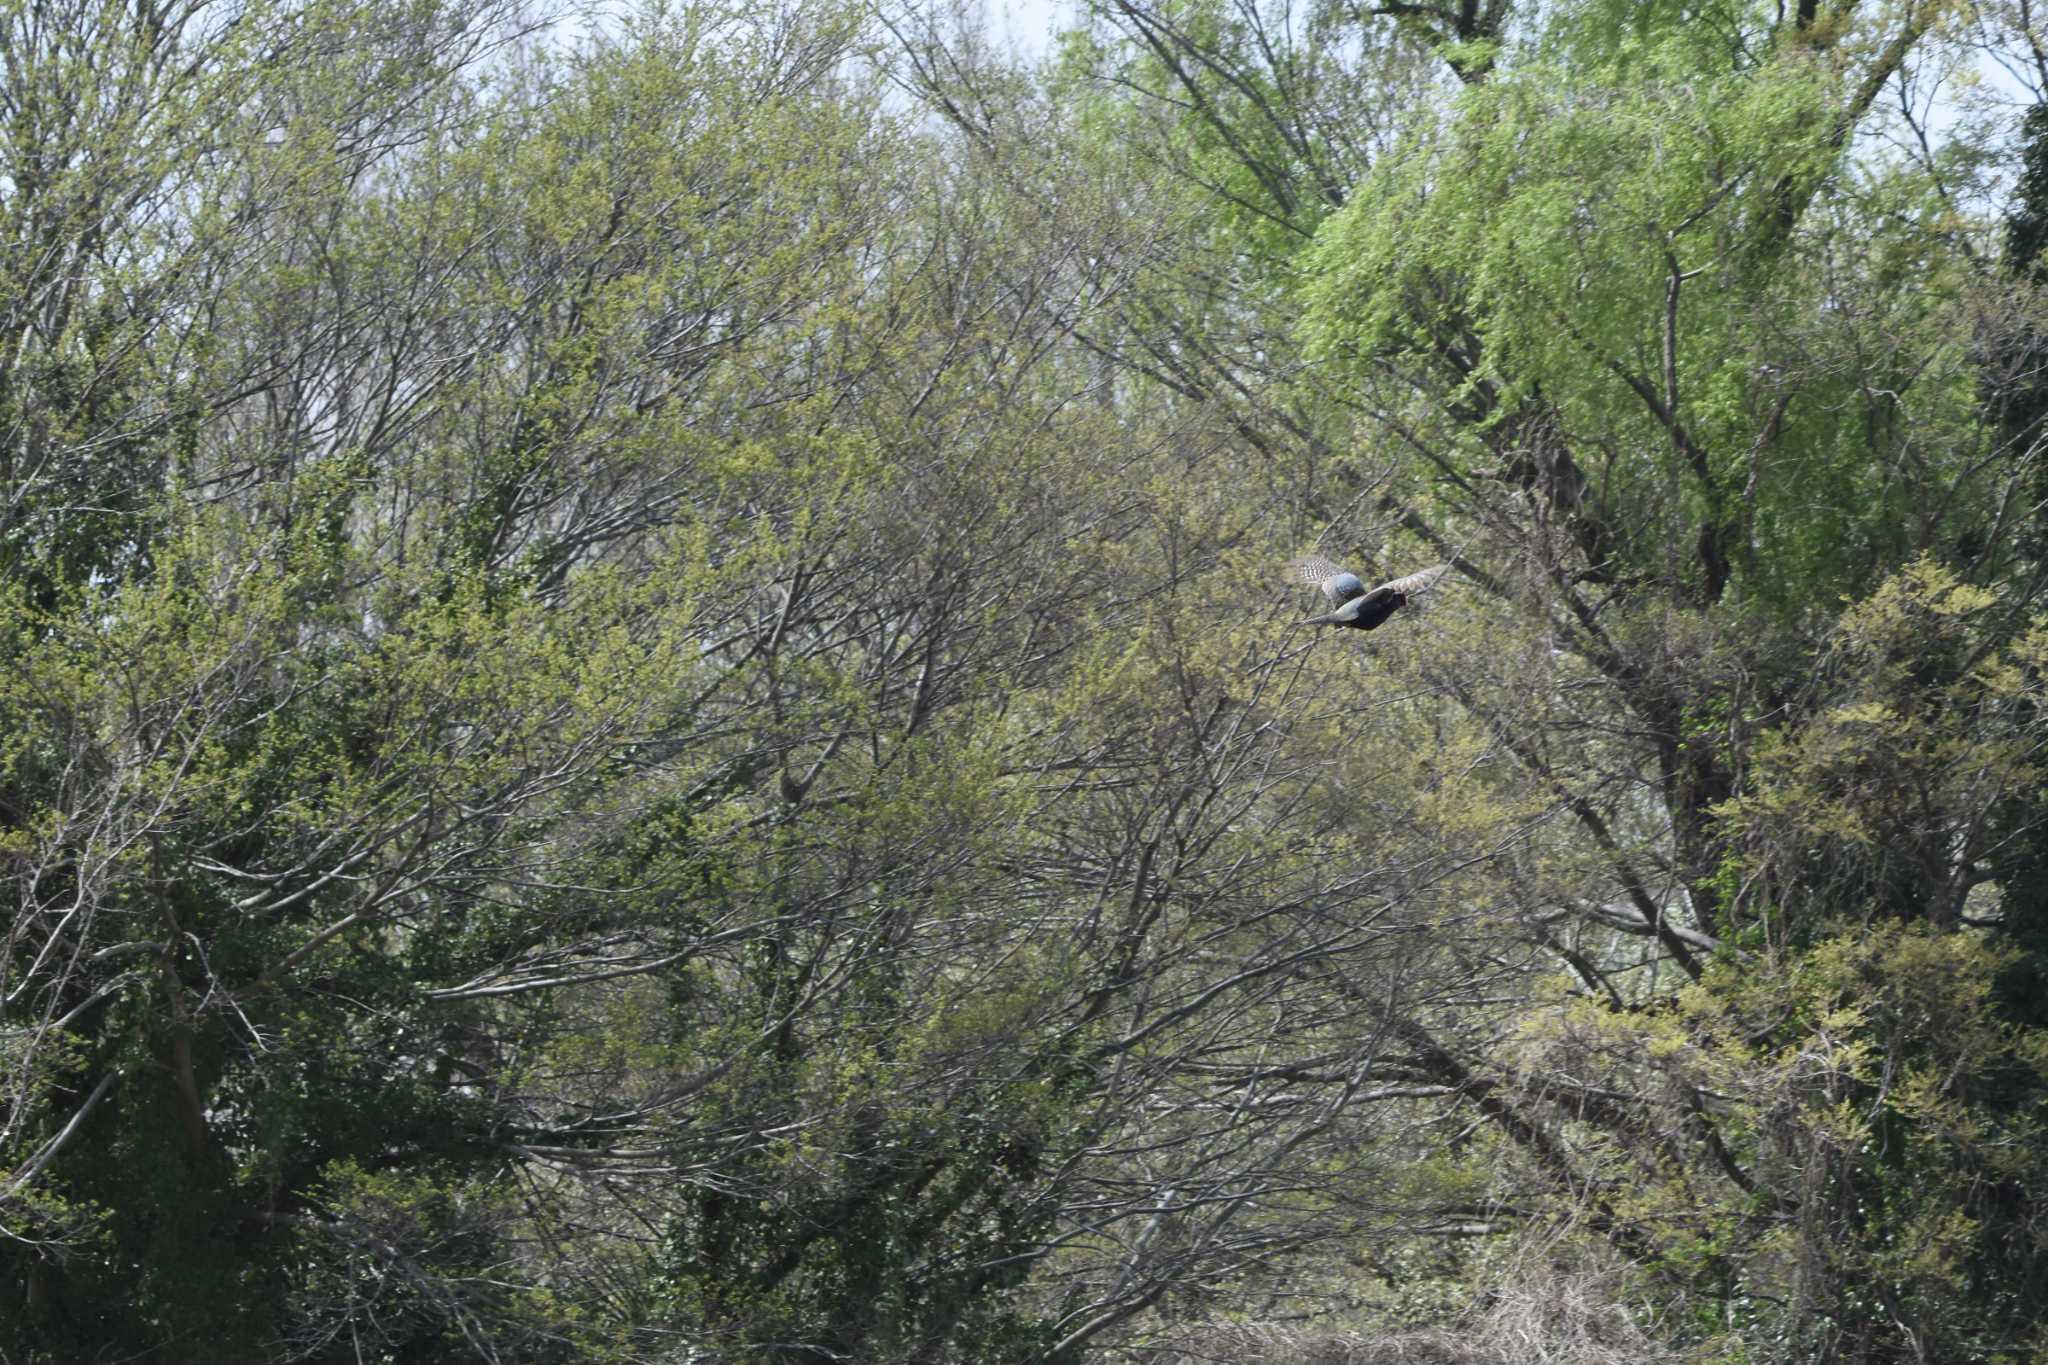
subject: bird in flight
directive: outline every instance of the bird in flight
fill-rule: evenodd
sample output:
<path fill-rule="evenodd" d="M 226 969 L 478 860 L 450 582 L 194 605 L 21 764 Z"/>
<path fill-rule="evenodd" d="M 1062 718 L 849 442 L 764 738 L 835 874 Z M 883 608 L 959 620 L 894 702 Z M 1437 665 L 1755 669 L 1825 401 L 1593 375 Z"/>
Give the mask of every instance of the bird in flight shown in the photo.
<path fill-rule="evenodd" d="M 1357 575 L 1321 557 L 1310 554 L 1295 560 L 1293 567 L 1300 580 L 1318 586 L 1334 609 L 1327 614 L 1307 619 L 1299 624 L 1322 625 L 1371 630 L 1383 623 L 1395 610 L 1412 603 L 1434 586 L 1450 567 L 1445 563 L 1368 589 Z"/>

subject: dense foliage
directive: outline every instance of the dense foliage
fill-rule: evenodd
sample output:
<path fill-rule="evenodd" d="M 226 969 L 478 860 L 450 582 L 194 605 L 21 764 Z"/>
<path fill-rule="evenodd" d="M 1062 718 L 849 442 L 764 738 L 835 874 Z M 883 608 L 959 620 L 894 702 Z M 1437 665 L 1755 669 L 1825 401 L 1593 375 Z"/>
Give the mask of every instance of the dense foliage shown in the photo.
<path fill-rule="evenodd" d="M 2048 1360 L 2048 697 L 2048 35 L 2027 5 L 1453 0 L 1443 5 L 1102 0 L 1031 67 L 939 9 L 648 3 L 595 17 L 436 0 L 0 0 L 0 1141 L 0 1361 L 983 1362 Z M 1311 549 L 1379 579 L 1448 561 L 1444 584 L 1370 636 L 1310 632 L 1288 559 Z"/>

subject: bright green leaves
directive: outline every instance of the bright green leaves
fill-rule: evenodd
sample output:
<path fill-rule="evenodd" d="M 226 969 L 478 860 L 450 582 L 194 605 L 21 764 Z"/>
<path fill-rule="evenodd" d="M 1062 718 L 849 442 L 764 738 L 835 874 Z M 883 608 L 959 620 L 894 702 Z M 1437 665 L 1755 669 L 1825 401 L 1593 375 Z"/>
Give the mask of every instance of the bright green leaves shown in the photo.
<path fill-rule="evenodd" d="M 1722 35 L 1700 50 L 1713 25 L 1636 17 L 1629 34 L 1601 39 L 1604 63 L 1532 58 L 1502 69 L 1434 119 L 1421 119 L 1320 233 L 1308 265 L 1309 326 L 1321 355 L 1344 368 L 1370 405 L 1394 412 L 1402 389 L 1428 399 L 1437 413 L 1418 433 L 1453 477 L 1531 486 L 1575 522 L 1580 552 L 1603 570 L 1652 575 L 1701 600 L 1718 600 L 1731 584 L 1780 612 L 1796 612 L 1804 594 L 1864 586 L 1871 563 L 1896 563 L 1914 541 L 1956 532 L 1906 489 L 1909 478 L 1949 490 L 1975 513 L 1994 495 L 1974 463 L 1978 418 L 1952 364 L 1966 322 L 1947 310 L 1970 269 L 1966 256 L 1900 219 L 1839 214 L 1840 198 L 1813 199 L 1849 157 L 1848 130 L 1866 107 L 1853 80 L 1882 74 L 1787 49 L 1765 58 Z M 1919 194 L 1916 177 L 1896 174 L 1861 191 L 1881 199 Z M 1585 42 L 1572 9 L 1557 20 L 1567 50 Z"/>
<path fill-rule="evenodd" d="M 1606 550 L 1654 573 L 1705 574 L 1708 595 L 1718 595 L 1732 544 L 1696 567 L 1666 558 L 1669 547 L 1691 548 L 1698 528 L 1732 543 L 1752 439 L 1773 398 L 1756 377 L 1777 323 L 1757 302 L 1777 273 L 1745 246 L 1758 220 L 1777 212 L 1776 187 L 1807 157 L 1826 154 L 1809 113 L 1818 96 L 1800 65 L 1764 74 L 1693 69 L 1684 80 L 1604 88 L 1553 67 L 1519 67 L 1469 91 L 1447 120 L 1415 131 L 1405 152 L 1384 160 L 1350 205 L 1322 231 L 1308 264 L 1310 325 L 1324 355 L 1350 368 L 1373 392 L 1401 382 L 1420 385 L 1454 427 L 1438 439 L 1460 477 L 1534 477 L 1488 464 L 1529 442 L 1522 430 L 1543 410 L 1591 485 L 1553 491 L 1602 528 Z"/>

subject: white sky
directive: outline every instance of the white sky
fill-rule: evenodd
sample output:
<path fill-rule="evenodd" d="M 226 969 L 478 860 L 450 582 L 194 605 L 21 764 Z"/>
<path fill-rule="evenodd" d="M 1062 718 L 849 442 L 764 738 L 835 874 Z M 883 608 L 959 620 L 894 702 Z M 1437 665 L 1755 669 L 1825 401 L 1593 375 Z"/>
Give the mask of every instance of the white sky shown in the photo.
<path fill-rule="evenodd" d="M 1081 0 L 982 0 L 983 11 L 988 20 L 990 36 L 1005 45 L 1014 46 L 1024 55 L 1034 59 L 1045 54 L 1056 29 L 1071 26 L 1075 23 Z"/>

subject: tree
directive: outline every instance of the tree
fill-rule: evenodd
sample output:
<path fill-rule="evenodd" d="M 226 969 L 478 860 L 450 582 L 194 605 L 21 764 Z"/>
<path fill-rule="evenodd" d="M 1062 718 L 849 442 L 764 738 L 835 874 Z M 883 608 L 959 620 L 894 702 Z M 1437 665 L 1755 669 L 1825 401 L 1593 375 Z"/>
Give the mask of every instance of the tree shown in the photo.
<path fill-rule="evenodd" d="M 1323 1345 L 1487 1352 L 1513 1332 L 1553 1350 L 1864 1360 L 2012 1355 L 2038 1331 L 2031 1213 L 2042 1055 L 2030 980 L 2041 751 L 2032 371 L 2025 186 L 1998 273 L 1994 139 L 1936 136 L 1912 96 L 1958 49 L 1933 10 L 1471 6 L 1337 11 L 1117 4 L 1037 79 L 930 14 L 650 6 L 580 38 L 503 15 L 319 5 L 154 12 L 17 6 L 9 176 L 8 510 L 0 513 L 0 849 L 11 893 L 0 999 L 0 1352 L 32 1360 L 211 1352 L 224 1360 L 1073 1361 L 1297 1340 L 1268 1317 L 1328 1312 Z M 1311 547 L 1377 572 L 1454 563 L 1433 603 L 1349 644 L 1299 633 L 1283 566 Z"/>
<path fill-rule="evenodd" d="M 1673 984 L 1721 1001 L 1739 993 L 1718 962 L 1796 980 L 1877 906 L 1941 931 L 1961 926 L 1968 892 L 2015 858 L 2036 822 L 2024 790 L 2033 754 L 2024 721 L 1971 749 L 1913 733 L 1939 693 L 2027 632 L 2038 584 L 2002 529 L 2024 520 L 2033 456 L 1986 425 L 1984 394 L 2012 402 L 2023 366 L 1984 369 L 1986 321 L 2001 312 L 1958 196 L 1986 147 L 1935 148 L 1911 97 L 1920 68 L 1944 63 L 1932 9 L 1670 12 L 1588 4 L 1514 16 L 1443 11 L 1415 22 L 1486 26 L 1480 46 L 1441 45 L 1457 86 L 1408 106 L 1403 144 L 1359 166 L 1306 248 L 1258 255 L 1242 286 L 1247 311 L 1277 291 L 1305 303 L 1308 353 L 1283 402 L 1262 395 L 1257 423 L 1292 448 L 1305 507 L 1340 507 L 1339 536 L 1423 538 L 1499 604 L 1483 644 L 1442 627 L 1418 676 L 1454 695 L 1550 811 L 1552 835 L 1501 861 L 1496 926 L 1559 965 L 1611 1046 L 1676 1047 L 1660 1030 Z M 1589 1085 L 1587 1053 L 1532 1050 L 1507 1038 L 1549 1028 L 1534 1005 L 1430 1030 L 1443 1076 L 1494 1125 L 1523 1206 L 1579 1221 L 1725 1328 L 1741 1276 L 1768 1272 L 1723 1255 L 1673 1270 L 1681 1210 L 1759 1198 L 1766 1185 L 1710 1083 L 1665 1098 L 1647 1072 L 1620 1065 Z M 1919 705 L 1887 740 L 1901 754 L 1925 742 L 1984 785 L 1965 789 L 1879 767 L 1860 789 L 1885 810 L 1882 830 L 1816 850 L 1804 824 L 1771 865 L 1826 893 L 1775 898 L 1742 823 L 1786 736 L 1832 735 L 1815 676 L 1865 616 L 1829 610 L 1843 595 L 1877 604 L 1940 577 L 1890 578 L 1929 551 L 2000 593 L 1982 636 L 1914 676 Z M 1130 81 L 1109 61 L 1097 68 L 1175 132 L 1235 121 L 1245 149 L 1264 118 L 1204 97 L 1202 83 L 1257 58 L 1249 41 L 1177 72 L 1149 35 L 1203 32 L 1184 10 L 1113 18 L 1145 27 L 1125 59 L 1155 78 Z M 1616 1170 L 1577 1153 L 1589 1141 L 1678 1172 L 1666 1209 L 1638 1205 Z M 1351 478 L 1357 501 L 1310 500 L 1334 453 L 1369 440 L 1390 452 L 1379 480 Z M 1226 393 L 1251 368 L 1175 337 L 1190 391 Z M 1812 1338 L 1851 1355 L 1890 1349 L 1868 1302 Z M 1975 1329 L 1918 1318 L 1912 1333 L 2011 1341 L 1987 1314 Z M 1216 221 L 1236 221 L 1244 198 L 1182 163 L 1217 198 Z M 1913 152 L 1891 157 L 1871 132 L 1890 116 Z M 2014 968 L 1996 950 L 1959 973 L 1974 981 Z M 1769 1038 L 1798 1053 L 1806 1024 L 1794 1018 Z M 1981 1121 L 2033 1086 L 2020 1069 Z M 1800 785 L 1785 799 L 1811 816 L 1821 789 Z M 1977 1258 L 2005 1236 L 1973 1223 Z M 1940 1036 L 1892 1034 L 1902 1055 Z M 1763 1341 L 1765 1312 L 1736 1330 Z"/>
<path fill-rule="evenodd" d="M 1429 990 L 1415 919 L 1458 875 L 1388 807 L 1386 867 L 1354 869 L 1313 768 L 1338 718 L 1285 711 L 1299 663 L 1214 624 L 1209 592 L 1280 552 L 1210 472 L 1240 440 L 1204 430 L 1198 407 L 1108 389 L 1082 329 L 1117 309 L 1174 227 L 1142 177 L 1074 170 L 1049 197 L 965 145 L 919 143 L 845 65 L 858 28 L 825 8 L 760 23 L 696 11 L 653 16 L 580 52 L 512 54 L 471 74 L 410 29 L 390 108 L 307 65 L 250 96 L 288 131 L 228 163 L 175 327 L 143 331 L 136 373 L 180 375 L 193 397 L 177 460 L 131 473 L 151 519 L 93 532 L 91 557 L 13 585 L 6 607 L 10 879 L 7 1350 L 33 1356 L 178 1350 L 203 1330 L 221 1358 L 605 1358 L 688 1348 L 729 1358 L 1070 1359 L 1141 1314 L 1384 1214 L 1313 1199 L 1321 1171 L 1366 1162 L 1361 1106 L 1405 1103 L 1411 1088 L 1377 1076 L 1395 1025 L 1359 1002 Z M 360 34 L 370 15 L 321 14 L 307 61 Z"/>

